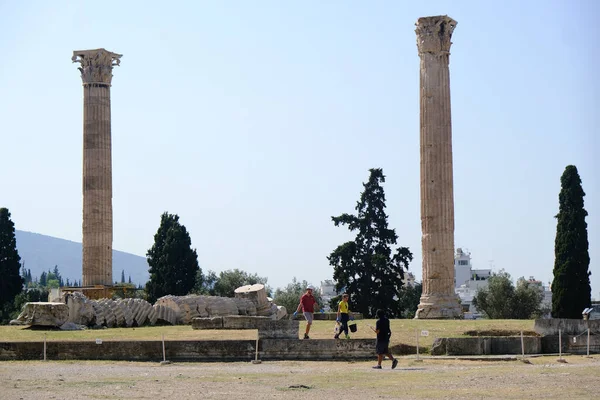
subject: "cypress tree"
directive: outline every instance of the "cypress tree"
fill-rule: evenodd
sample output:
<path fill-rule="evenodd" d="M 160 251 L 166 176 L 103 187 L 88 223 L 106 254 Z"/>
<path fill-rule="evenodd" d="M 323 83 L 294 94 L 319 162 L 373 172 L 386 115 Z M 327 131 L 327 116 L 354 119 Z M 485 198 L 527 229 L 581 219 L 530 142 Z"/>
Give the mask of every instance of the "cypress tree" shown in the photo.
<path fill-rule="evenodd" d="M 556 216 L 557 220 L 557 228 L 555 242 L 555 250 L 554 279 L 552 285 L 552 317 L 559 318 L 581 319 L 583 310 L 591 305 L 591 293 L 589 265 L 590 261 L 588 247 L 587 224 L 585 220 L 587 213 L 584 207 L 584 192 L 581 185 L 581 179 L 575 166 L 568 165 L 561 178 L 561 190 L 559 196 L 559 212 Z"/>
<path fill-rule="evenodd" d="M 0 208 L 0 313 L 3 320 L 7 318 L 6 312 L 12 311 L 14 299 L 22 291 L 24 280 L 20 274 L 21 267 L 19 254 L 16 245 L 15 231 L 14 224 L 11 219 L 11 214 L 7 208 Z"/>
<path fill-rule="evenodd" d="M 179 223 L 179 216 L 164 212 L 161 217 L 161 223 L 157 232 L 154 237 L 154 243 L 147 253 L 147 258 L 149 266 L 150 279 L 146 285 L 146 291 L 149 302 L 153 303 L 159 298 L 166 295 L 187 295 L 194 286 L 196 274 L 199 269 L 196 250 L 191 248 L 191 239 L 185 227 Z"/>

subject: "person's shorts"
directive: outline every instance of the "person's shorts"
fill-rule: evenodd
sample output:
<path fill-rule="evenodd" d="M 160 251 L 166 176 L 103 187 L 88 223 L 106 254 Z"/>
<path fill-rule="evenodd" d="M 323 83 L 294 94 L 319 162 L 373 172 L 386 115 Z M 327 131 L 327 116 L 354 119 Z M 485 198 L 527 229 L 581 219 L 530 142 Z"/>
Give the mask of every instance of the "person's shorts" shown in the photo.
<path fill-rule="evenodd" d="M 309 312 L 303 312 L 303 314 L 305 318 L 308 323 L 312 323 L 313 321 L 313 313 Z"/>
<path fill-rule="evenodd" d="M 389 352 L 389 340 L 385 341 L 386 340 L 376 340 L 376 354 L 388 354 Z"/>

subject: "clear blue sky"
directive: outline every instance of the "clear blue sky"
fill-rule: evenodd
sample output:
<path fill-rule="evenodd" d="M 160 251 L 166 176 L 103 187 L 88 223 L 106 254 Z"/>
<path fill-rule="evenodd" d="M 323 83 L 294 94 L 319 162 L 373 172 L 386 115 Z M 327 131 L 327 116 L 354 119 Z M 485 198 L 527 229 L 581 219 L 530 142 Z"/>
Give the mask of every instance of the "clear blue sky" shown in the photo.
<path fill-rule="evenodd" d="M 2 173 L 0 205 L 9 208 L 17 229 L 81 241 L 82 89 L 77 64 L 71 64 L 72 51 L 102 47 L 124 55 L 114 72 L 112 98 L 114 210 L 114 248 L 143 256 L 152 244 L 162 211 L 176 212 L 190 232 L 202 269 L 218 271 L 237 268 L 266 277 L 273 287 L 283 287 L 295 277 L 316 284 L 333 276 L 326 255 L 352 235 L 331 223 L 330 216 L 353 211 L 370 167 L 383 167 L 390 225 L 397 230 L 400 245 L 410 247 L 416 257 L 409 268 L 421 279 L 419 171 L 419 67 L 414 24 L 419 17 L 446 14 L 457 20 L 450 62 L 452 102 L 456 227 L 456 246 L 470 250 L 476 267 L 506 269 L 514 278 L 534 276 L 546 282 L 551 281 L 560 177 L 566 165 L 576 164 L 583 181 L 590 246 L 593 297 L 600 298 L 600 158 L 599 1 L 318 1 L 194 1 L 0 1 L 0 169 Z"/>

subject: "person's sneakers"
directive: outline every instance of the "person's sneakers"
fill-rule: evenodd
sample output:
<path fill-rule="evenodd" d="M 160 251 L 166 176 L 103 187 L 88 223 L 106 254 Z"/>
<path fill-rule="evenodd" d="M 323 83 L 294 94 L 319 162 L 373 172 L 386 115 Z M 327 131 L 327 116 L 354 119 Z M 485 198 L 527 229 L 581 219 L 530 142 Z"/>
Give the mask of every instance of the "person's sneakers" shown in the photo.
<path fill-rule="evenodd" d="M 371 367 L 374 369 L 382 369 L 381 365 L 378 365 L 376 366 Z"/>
<path fill-rule="evenodd" d="M 394 359 L 392 363 L 392 367 L 390 368 L 394 369 L 396 368 L 398 364 L 398 360 L 396 359 Z"/>
<path fill-rule="evenodd" d="M 345 339 L 350 339 L 350 335 L 346 334 L 345 337 Z"/>
<path fill-rule="evenodd" d="M 335 336 L 334 334 L 334 339 L 339 339 L 339 335 L 337 333 Z"/>
<path fill-rule="evenodd" d="M 310 339 L 308 335 L 309 334 L 304 334 L 304 339 Z"/>

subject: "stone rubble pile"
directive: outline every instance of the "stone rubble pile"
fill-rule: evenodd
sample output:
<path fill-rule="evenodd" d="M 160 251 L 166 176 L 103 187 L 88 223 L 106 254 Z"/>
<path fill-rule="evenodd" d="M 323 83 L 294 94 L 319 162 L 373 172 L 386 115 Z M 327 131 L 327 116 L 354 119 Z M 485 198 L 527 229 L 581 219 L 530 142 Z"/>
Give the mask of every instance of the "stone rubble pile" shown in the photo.
<path fill-rule="evenodd" d="M 67 322 L 81 326 L 100 327 L 130 327 L 159 324 L 182 325 L 191 324 L 192 319 L 198 317 L 202 318 L 234 315 L 257 316 L 256 304 L 249 299 L 199 295 L 177 296 L 168 295 L 160 298 L 153 305 L 142 299 L 109 299 L 91 300 L 79 292 L 66 294 L 62 300 L 66 303 L 69 312 Z M 282 319 L 286 314 L 285 309 L 269 302 L 269 311 L 268 316 L 274 319 Z"/>
<path fill-rule="evenodd" d="M 234 298 L 214 296 L 195 295 L 179 296 L 168 295 L 160 298 L 153 305 L 140 298 L 90 300 L 81 292 L 66 293 L 58 303 L 27 303 L 21 315 L 15 320 L 13 324 L 52 326 L 60 327 L 64 325 L 66 329 L 83 329 L 87 327 L 100 328 L 131 327 L 160 324 L 181 325 L 191 324 L 193 318 L 207 318 L 227 316 L 264 316 L 277 321 L 288 315 L 284 307 L 279 307 L 261 293 L 260 302 L 256 301 L 256 296 L 238 295 Z"/>

